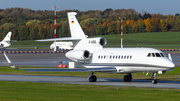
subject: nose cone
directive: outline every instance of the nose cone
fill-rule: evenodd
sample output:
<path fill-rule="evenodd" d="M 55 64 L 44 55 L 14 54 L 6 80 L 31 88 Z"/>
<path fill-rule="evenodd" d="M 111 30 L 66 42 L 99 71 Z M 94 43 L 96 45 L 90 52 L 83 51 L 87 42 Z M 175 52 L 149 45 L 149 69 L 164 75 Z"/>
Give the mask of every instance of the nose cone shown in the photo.
<path fill-rule="evenodd" d="M 173 69 L 175 67 L 175 63 L 174 65 L 173 61 L 169 60 L 170 61 L 166 62 L 166 66 L 171 69 Z"/>
<path fill-rule="evenodd" d="M 169 67 L 174 68 L 175 66 L 175 65 L 172 61 L 169 65 Z"/>
<path fill-rule="evenodd" d="M 64 55 L 68 58 L 72 57 L 71 56 L 71 52 L 68 52 Z"/>
<path fill-rule="evenodd" d="M 54 49 L 54 45 L 53 43 L 50 47 L 50 49 Z"/>

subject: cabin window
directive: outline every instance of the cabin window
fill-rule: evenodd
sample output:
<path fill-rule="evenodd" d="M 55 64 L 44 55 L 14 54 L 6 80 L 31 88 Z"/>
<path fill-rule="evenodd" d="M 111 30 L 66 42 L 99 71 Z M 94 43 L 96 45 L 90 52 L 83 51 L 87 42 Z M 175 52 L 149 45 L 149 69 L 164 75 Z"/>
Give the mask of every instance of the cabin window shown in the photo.
<path fill-rule="evenodd" d="M 132 56 L 130 56 L 130 59 L 132 59 Z"/>
<path fill-rule="evenodd" d="M 100 59 L 100 55 L 99 54 L 98 59 Z"/>
<path fill-rule="evenodd" d="M 123 56 L 121 56 L 121 59 L 123 59 Z"/>
<path fill-rule="evenodd" d="M 120 60 L 120 55 L 119 58 Z"/>
<path fill-rule="evenodd" d="M 101 56 L 101 59 L 103 59 L 103 56 Z"/>
<path fill-rule="evenodd" d="M 158 53 L 154 53 L 156 54 L 156 57 L 160 57 L 162 56 Z"/>
<path fill-rule="evenodd" d="M 119 56 L 116 56 L 116 60 L 118 57 Z"/>
<path fill-rule="evenodd" d="M 129 59 L 129 56 L 127 56 L 127 59 Z"/>
<path fill-rule="evenodd" d="M 160 53 L 162 57 L 165 57 L 163 53 Z"/>
<path fill-rule="evenodd" d="M 126 59 L 126 56 L 124 56 L 124 59 Z"/>
<path fill-rule="evenodd" d="M 112 57 L 113 56 L 110 56 L 110 60 Z"/>
<path fill-rule="evenodd" d="M 113 56 L 113 60 L 115 57 L 116 56 Z"/>

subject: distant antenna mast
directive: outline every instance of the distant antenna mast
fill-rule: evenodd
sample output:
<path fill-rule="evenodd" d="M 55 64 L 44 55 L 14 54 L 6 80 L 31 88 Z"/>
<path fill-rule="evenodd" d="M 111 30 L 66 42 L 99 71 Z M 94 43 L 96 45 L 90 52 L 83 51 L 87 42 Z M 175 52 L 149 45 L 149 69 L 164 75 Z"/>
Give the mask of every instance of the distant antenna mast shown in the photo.
<path fill-rule="evenodd" d="M 56 38 L 56 5 L 53 7 L 51 8 L 54 9 L 54 38 Z M 57 51 L 56 42 L 57 41 L 54 42 L 55 46 L 54 51 Z M 58 10 L 58 7 L 57 8 Z"/>
<path fill-rule="evenodd" d="M 121 17 L 123 16 L 119 17 L 120 20 L 121 18 L 121 48 L 123 48 L 123 19 L 125 19 L 125 17 Z"/>
<path fill-rule="evenodd" d="M 53 7 L 51 8 L 54 9 L 54 38 L 56 38 L 56 5 Z M 57 9 L 58 9 L 58 8 L 57 7 Z"/>

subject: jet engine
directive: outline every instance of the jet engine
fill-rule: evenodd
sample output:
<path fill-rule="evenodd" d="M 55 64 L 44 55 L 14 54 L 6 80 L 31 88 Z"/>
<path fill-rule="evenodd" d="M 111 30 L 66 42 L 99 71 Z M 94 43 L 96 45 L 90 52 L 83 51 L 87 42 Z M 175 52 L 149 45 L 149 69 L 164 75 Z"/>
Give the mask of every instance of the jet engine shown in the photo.
<path fill-rule="evenodd" d="M 106 39 L 102 37 L 97 37 L 99 38 L 88 38 L 88 43 L 93 46 L 96 47 L 103 47 L 107 44 L 107 40 Z"/>
<path fill-rule="evenodd" d="M 91 57 L 91 53 L 87 50 L 74 50 L 70 51 L 65 54 L 66 56 L 67 57 L 74 60 L 87 60 Z"/>

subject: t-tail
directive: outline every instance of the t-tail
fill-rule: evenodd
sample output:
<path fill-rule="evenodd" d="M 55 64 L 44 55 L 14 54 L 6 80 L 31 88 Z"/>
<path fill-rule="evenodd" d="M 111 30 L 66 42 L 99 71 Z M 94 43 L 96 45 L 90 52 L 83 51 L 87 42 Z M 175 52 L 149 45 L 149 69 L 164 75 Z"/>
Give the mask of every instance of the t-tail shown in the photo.
<path fill-rule="evenodd" d="M 84 44 L 87 43 L 87 39 L 80 25 L 75 16 L 76 15 L 78 14 L 75 12 L 69 12 L 68 14 L 67 12 L 69 23 L 71 35 L 72 38 L 80 38 L 80 40 L 72 40 L 73 42 L 73 46 L 75 50 L 77 49 L 81 49 Z"/>
<path fill-rule="evenodd" d="M 39 41 L 53 41 L 57 40 L 55 41 L 62 40 L 60 41 L 67 40 L 72 40 L 73 44 L 73 48 L 74 50 L 95 49 L 101 48 L 105 46 L 107 42 L 105 38 L 101 37 L 91 38 L 87 38 L 80 25 L 78 21 L 77 20 L 75 15 L 78 13 L 74 12 L 69 12 L 67 13 L 68 17 L 69 23 L 71 35 L 71 37 L 62 38 L 50 39 L 36 40 Z"/>
<path fill-rule="evenodd" d="M 75 16 L 78 13 L 74 12 L 69 12 L 68 14 L 68 18 L 70 27 L 71 37 L 74 38 L 80 38 L 80 40 L 73 40 L 72 39 L 73 43 L 74 50 L 83 49 L 98 49 L 104 47 L 107 43 L 106 39 L 102 37 L 90 38 L 86 38 L 86 36 L 81 27 Z"/>

